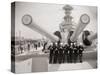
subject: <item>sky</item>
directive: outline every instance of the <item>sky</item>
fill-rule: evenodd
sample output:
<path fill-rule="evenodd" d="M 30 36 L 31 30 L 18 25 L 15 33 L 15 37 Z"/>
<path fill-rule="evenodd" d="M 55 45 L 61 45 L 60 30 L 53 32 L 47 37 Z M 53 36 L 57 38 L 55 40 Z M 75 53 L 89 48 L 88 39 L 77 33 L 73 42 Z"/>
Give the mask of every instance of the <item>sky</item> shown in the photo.
<path fill-rule="evenodd" d="M 35 23 L 41 27 L 43 29 L 49 33 L 53 33 L 52 34 L 56 31 L 59 30 L 59 24 L 62 23 L 63 19 L 64 20 L 63 18 L 65 15 L 63 8 L 66 4 L 54 4 L 38 3 L 33 3 L 29 2 L 31 3 L 25 2 L 16 2 L 15 11 L 15 35 L 18 36 L 19 36 L 19 32 L 21 32 L 21 36 L 25 37 L 26 38 L 38 39 L 43 37 L 42 35 L 35 31 L 30 29 L 30 28 L 27 27 L 22 24 L 22 15 L 23 17 L 26 13 L 27 14 L 31 15 Z M 80 16 L 85 13 L 89 15 L 90 17 L 90 23 L 86 26 L 85 30 L 88 30 L 94 32 L 94 33 L 97 32 L 97 7 L 93 6 L 83 6 L 75 5 L 71 5 L 73 8 L 71 16 L 73 17 L 73 22 L 75 23 L 75 27 L 77 26 Z"/>

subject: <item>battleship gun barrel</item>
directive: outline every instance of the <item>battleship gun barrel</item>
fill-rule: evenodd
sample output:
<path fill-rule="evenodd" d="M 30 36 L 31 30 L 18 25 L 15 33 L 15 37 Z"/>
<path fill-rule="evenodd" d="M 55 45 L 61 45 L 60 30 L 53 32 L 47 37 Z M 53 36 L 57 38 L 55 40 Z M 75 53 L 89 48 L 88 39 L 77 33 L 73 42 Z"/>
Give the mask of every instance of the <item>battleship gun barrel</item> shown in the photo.
<path fill-rule="evenodd" d="M 88 35 L 88 40 L 92 41 L 96 39 L 97 37 L 97 33 L 96 33 L 94 34 L 93 34 L 89 36 Z"/>
<path fill-rule="evenodd" d="M 22 18 L 22 22 L 23 24 L 31 29 L 36 31 L 45 36 L 53 42 L 57 42 L 58 40 L 58 38 L 52 34 L 51 34 L 43 29 L 39 26 L 33 21 L 32 16 L 28 15 L 24 15 Z"/>
<path fill-rule="evenodd" d="M 80 34 L 89 23 L 90 21 L 90 17 L 86 14 L 82 14 L 84 15 L 81 15 L 78 25 L 76 29 L 70 38 L 71 41 L 74 42 L 75 42 Z"/>

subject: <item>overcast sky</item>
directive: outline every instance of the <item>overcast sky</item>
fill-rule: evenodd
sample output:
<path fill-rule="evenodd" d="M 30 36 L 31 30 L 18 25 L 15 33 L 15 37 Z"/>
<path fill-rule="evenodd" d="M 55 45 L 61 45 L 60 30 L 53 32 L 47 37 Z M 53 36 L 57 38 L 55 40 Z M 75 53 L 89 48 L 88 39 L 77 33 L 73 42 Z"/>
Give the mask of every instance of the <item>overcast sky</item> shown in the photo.
<path fill-rule="evenodd" d="M 64 15 L 65 17 L 64 10 L 63 11 L 62 7 L 67 4 L 53 4 L 37 3 L 18 2 L 16 3 L 15 20 L 15 28 L 16 26 L 15 31 L 17 36 L 19 35 L 19 31 L 21 31 L 21 36 L 25 37 L 26 38 L 30 38 L 37 39 L 43 37 L 38 33 L 23 25 L 21 21 L 23 15 L 28 14 L 30 14 L 34 20 L 34 22 L 47 31 L 51 33 L 56 32 L 54 31 L 59 30 L 59 25 L 63 20 Z M 82 14 L 87 13 L 90 17 L 90 22 L 86 28 L 84 28 L 94 32 L 98 32 L 96 31 L 97 29 L 97 7 L 91 6 L 92 7 L 88 6 L 76 6 L 70 5 L 73 7 L 72 14 L 71 14 L 73 18 L 73 21 L 77 24 L 79 19 Z"/>

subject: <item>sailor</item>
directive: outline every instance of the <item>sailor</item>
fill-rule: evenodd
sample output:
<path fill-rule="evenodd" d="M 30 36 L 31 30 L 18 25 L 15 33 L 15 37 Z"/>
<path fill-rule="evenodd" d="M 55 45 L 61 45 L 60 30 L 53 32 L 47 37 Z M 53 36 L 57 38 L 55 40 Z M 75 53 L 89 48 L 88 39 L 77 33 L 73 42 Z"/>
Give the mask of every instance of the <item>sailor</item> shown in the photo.
<path fill-rule="evenodd" d="M 53 51 L 54 57 L 54 61 L 53 59 L 55 65 L 58 61 L 58 51 L 59 53 L 56 42 L 53 48 L 54 52 Z"/>
<path fill-rule="evenodd" d="M 21 53 L 23 53 L 23 49 L 22 45 L 19 46 Z"/>
<path fill-rule="evenodd" d="M 49 59 L 49 63 L 53 63 L 53 56 L 54 58 L 53 51 L 53 44 L 51 43 L 48 49 L 50 50 Z"/>
<path fill-rule="evenodd" d="M 59 53 L 58 60 L 59 64 L 61 64 L 63 59 L 63 51 L 62 44 L 61 42 L 58 48 Z"/>
<path fill-rule="evenodd" d="M 62 63 L 65 63 L 65 59 L 66 55 L 65 56 L 65 51 L 66 49 L 64 44 L 62 47 Z"/>
<path fill-rule="evenodd" d="M 74 55 L 73 59 L 74 61 L 72 62 L 76 63 L 77 62 L 78 54 L 77 46 L 75 46 L 73 50 L 74 50 Z"/>
<path fill-rule="evenodd" d="M 73 43 L 71 43 L 71 45 L 69 49 L 69 62 L 72 63 L 73 57 Z"/>
<path fill-rule="evenodd" d="M 28 51 L 30 51 L 30 44 L 28 42 Z"/>
<path fill-rule="evenodd" d="M 73 42 L 72 45 L 72 62 L 76 63 L 76 57 L 77 51 L 76 46 L 76 42 Z"/>
<path fill-rule="evenodd" d="M 67 62 L 70 63 L 70 45 L 68 45 L 67 49 L 66 47 L 67 53 Z"/>
<path fill-rule="evenodd" d="M 68 60 L 68 48 L 67 43 L 64 47 L 64 62 L 67 62 Z"/>
<path fill-rule="evenodd" d="M 82 45 L 79 45 L 79 59 L 80 63 L 84 62 L 82 61 L 83 53 L 84 49 Z"/>

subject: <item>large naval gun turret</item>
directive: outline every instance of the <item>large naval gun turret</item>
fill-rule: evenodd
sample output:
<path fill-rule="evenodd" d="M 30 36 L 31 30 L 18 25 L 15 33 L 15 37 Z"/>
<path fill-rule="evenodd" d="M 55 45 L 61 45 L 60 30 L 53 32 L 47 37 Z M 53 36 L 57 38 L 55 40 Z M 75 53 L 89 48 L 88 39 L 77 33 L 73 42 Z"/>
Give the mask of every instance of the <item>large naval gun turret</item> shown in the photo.
<path fill-rule="evenodd" d="M 97 33 L 92 34 L 88 35 L 87 34 L 86 30 L 85 32 L 84 30 L 86 26 L 90 23 L 90 17 L 86 13 L 81 15 L 79 19 L 79 23 L 78 21 L 76 29 L 73 30 L 73 32 L 69 38 L 68 34 L 70 34 L 70 31 L 72 27 L 71 26 L 72 22 L 71 24 L 72 21 L 70 20 L 72 19 L 70 15 L 71 11 L 73 8 L 71 6 L 67 5 L 62 8 L 65 10 L 66 16 L 65 15 L 66 19 L 63 20 L 67 23 L 63 25 L 66 26 L 66 24 L 68 28 L 67 29 L 67 33 L 65 33 L 65 30 L 63 33 L 66 35 L 61 35 L 61 38 L 58 37 L 50 33 L 35 23 L 32 16 L 28 14 L 26 14 L 22 17 L 22 21 L 23 25 L 27 26 L 28 27 L 33 30 L 34 30 L 43 35 L 47 38 L 52 42 L 58 42 L 60 39 L 60 42 L 65 43 L 69 44 L 68 43 L 69 39 L 71 43 L 72 42 L 76 42 L 79 38 L 78 38 L 81 33 L 82 33 L 82 41 L 80 41 L 84 44 L 82 45 L 89 46 L 91 45 L 93 40 L 97 38 Z M 62 34 L 62 30 L 61 32 L 60 30 L 60 34 Z M 70 27 L 68 27 L 69 25 L 70 22 Z M 63 38 L 66 37 L 68 38 Z M 64 27 L 63 29 L 65 29 Z"/>
<path fill-rule="evenodd" d="M 43 29 L 38 25 L 33 20 L 32 16 L 29 15 L 25 15 L 22 17 L 22 23 L 23 23 L 23 25 L 24 25 L 32 29 L 32 30 L 34 30 L 47 37 L 48 39 L 50 39 L 52 42 L 56 42 L 59 41 L 59 38 L 56 36 L 55 35 L 49 33 L 49 32 L 46 31 Z M 78 37 L 79 37 L 80 33 L 82 33 L 83 30 L 84 30 L 84 29 L 89 24 L 90 21 L 90 17 L 87 14 L 82 14 L 79 20 L 79 22 L 74 32 L 73 32 L 72 36 L 70 37 L 70 40 L 71 42 L 74 42 L 78 40 Z M 88 40 L 87 42 L 90 42 L 91 41 L 92 42 L 93 40 L 97 38 L 97 33 L 94 34 L 93 35 L 86 35 L 86 33 L 85 32 L 83 34 L 84 35 L 84 38 L 82 39 L 83 40 L 83 44 L 88 45 L 84 41 Z M 87 36 L 89 36 L 87 37 Z M 87 39 L 86 39 L 87 38 Z"/>

